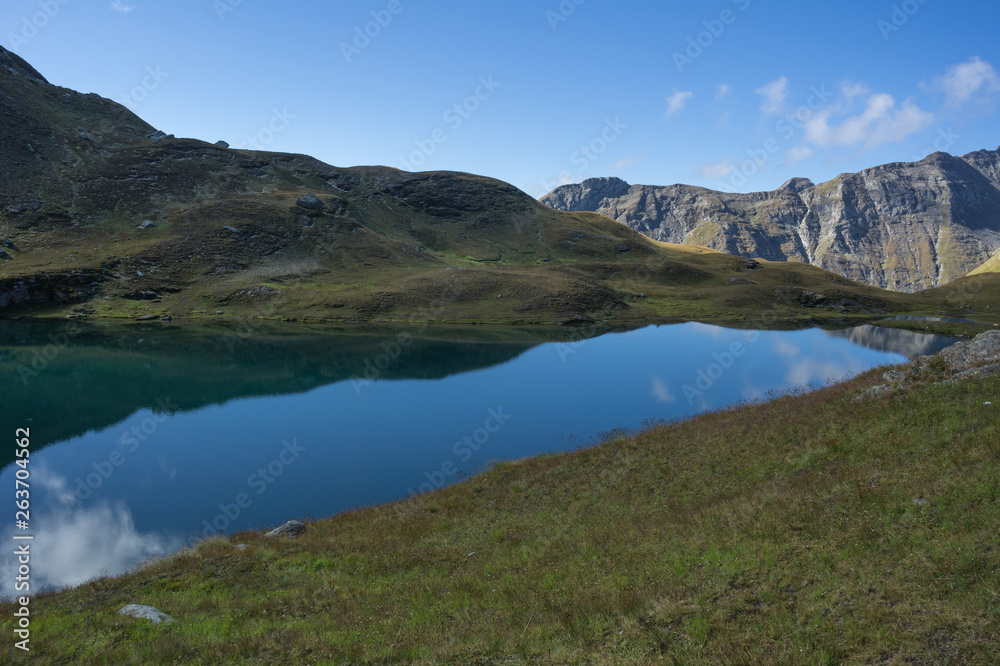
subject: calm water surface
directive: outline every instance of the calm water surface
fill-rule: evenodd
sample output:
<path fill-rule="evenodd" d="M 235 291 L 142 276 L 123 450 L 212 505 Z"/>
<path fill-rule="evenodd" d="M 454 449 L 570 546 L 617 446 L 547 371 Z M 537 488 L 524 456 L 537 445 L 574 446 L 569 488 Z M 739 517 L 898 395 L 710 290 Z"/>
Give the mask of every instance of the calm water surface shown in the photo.
<path fill-rule="evenodd" d="M 31 427 L 31 522 L 34 588 L 73 585 L 103 574 L 121 572 L 151 557 L 166 555 L 204 535 L 279 524 L 291 518 L 324 517 L 352 507 L 387 501 L 454 482 L 482 470 L 488 463 L 579 447 L 616 428 L 635 428 L 650 420 L 677 418 L 801 386 L 812 386 L 944 348 L 951 339 L 871 326 L 837 331 L 743 331 L 692 323 L 648 328 L 583 340 L 584 333 L 560 331 L 563 342 L 537 344 L 531 332 L 503 330 L 416 340 L 404 331 L 383 331 L 376 335 L 300 333 L 290 336 L 251 330 L 209 331 L 195 335 L 169 328 L 135 327 L 105 337 L 101 330 L 78 331 L 9 323 L 0 328 L 0 396 L 5 430 Z M 0 476 L 0 493 L 14 494 L 14 466 L 10 455 Z M 10 594 L 15 562 L 0 559 L 5 593 Z M 0 525 L 0 537 L 12 544 L 13 518 Z"/>

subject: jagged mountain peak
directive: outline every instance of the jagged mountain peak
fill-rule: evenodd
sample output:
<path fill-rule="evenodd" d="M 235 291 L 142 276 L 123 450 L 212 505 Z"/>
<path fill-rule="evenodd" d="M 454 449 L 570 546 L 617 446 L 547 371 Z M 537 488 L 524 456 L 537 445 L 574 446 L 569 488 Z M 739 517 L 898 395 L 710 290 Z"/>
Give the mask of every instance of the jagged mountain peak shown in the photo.
<path fill-rule="evenodd" d="M 938 151 L 919 161 L 891 163 L 841 175 L 818 186 L 807 178 L 792 178 L 774 192 L 729 194 L 686 185 L 615 187 L 610 179 L 593 179 L 580 184 L 560 187 L 541 201 L 556 209 L 599 212 L 659 241 L 703 245 L 726 253 L 778 261 L 789 260 L 810 263 L 862 282 L 889 289 L 911 291 L 947 284 L 983 264 L 1000 246 L 1000 151 L 981 150 L 961 157 Z"/>
<path fill-rule="evenodd" d="M 1000 189 L 1000 146 L 995 150 L 980 150 L 965 155 L 960 158 L 969 164 L 989 179 L 994 186 Z"/>
<path fill-rule="evenodd" d="M 569 211 L 583 211 L 594 210 L 603 200 L 623 196 L 633 187 L 622 179 L 615 177 L 600 177 L 587 179 L 576 185 L 561 186 L 552 191 L 546 198 L 553 197 L 560 201 L 560 206 L 550 206 Z"/>
<path fill-rule="evenodd" d="M 790 191 L 796 193 L 815 186 L 812 180 L 808 178 L 798 177 L 793 177 L 784 183 L 778 190 Z"/>

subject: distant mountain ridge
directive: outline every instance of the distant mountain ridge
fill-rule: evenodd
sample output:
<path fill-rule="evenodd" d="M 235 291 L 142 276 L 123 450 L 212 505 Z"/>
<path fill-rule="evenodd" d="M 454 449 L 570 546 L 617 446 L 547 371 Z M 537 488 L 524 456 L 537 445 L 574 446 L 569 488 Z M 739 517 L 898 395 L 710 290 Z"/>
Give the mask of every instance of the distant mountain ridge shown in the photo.
<path fill-rule="evenodd" d="M 944 285 L 978 268 L 1000 248 L 1000 148 L 994 151 L 982 150 L 958 157 L 939 151 L 916 163 L 893 163 L 839 176 L 818 186 L 806 178 L 793 178 L 776 191 L 732 194 L 686 185 L 658 186 L 632 185 L 618 178 L 597 178 L 558 188 L 540 200 L 557 211 L 597 211 L 659 241 L 702 245 L 724 252 L 747 257 L 805 262 L 874 286 L 908 292 Z"/>

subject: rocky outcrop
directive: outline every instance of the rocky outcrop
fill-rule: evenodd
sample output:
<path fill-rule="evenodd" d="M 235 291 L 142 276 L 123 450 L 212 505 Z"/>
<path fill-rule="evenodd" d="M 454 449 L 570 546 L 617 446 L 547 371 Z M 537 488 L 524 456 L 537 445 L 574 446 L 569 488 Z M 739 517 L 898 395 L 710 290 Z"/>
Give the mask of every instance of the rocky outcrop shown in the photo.
<path fill-rule="evenodd" d="M 285 537 L 294 538 L 298 536 L 306 530 L 306 525 L 297 520 L 290 520 L 284 524 L 266 533 L 264 536 L 269 537 Z"/>
<path fill-rule="evenodd" d="M 73 303 L 85 301 L 94 295 L 101 283 L 108 278 L 104 271 L 83 270 L 71 271 L 4 279 L 0 279 L 0 308 L 18 305 L 50 303 Z"/>
<path fill-rule="evenodd" d="M 888 383 L 871 387 L 853 398 L 853 404 L 882 399 L 908 391 L 913 385 L 931 383 L 950 385 L 974 378 L 1000 373 L 1000 330 L 991 330 L 976 336 L 973 340 L 952 345 L 932 356 L 928 355 L 920 356 L 902 370 L 895 370 L 884 373 L 883 378 Z M 983 406 L 992 406 L 992 402 L 986 401 Z"/>
<path fill-rule="evenodd" d="M 944 362 L 946 371 L 953 373 L 960 373 L 971 369 L 1000 363 L 1000 329 L 986 332 L 966 343 L 960 343 L 946 349 L 939 354 Z"/>
<path fill-rule="evenodd" d="M 663 242 L 697 244 L 740 256 L 810 263 L 867 284 L 900 291 L 914 291 L 946 284 L 981 266 L 1000 246 L 1000 151 L 977 151 L 961 158 L 938 152 L 917 163 L 895 163 L 840 176 L 817 186 L 807 179 L 793 178 L 773 192 L 730 194 L 692 186 L 630 186 L 619 179 L 600 178 L 558 188 L 540 201 L 558 210 L 599 212 L 655 239 Z"/>
<path fill-rule="evenodd" d="M 580 186 L 565 186 L 556 189 L 544 199 L 543 203 L 559 210 L 574 211 L 596 211 L 605 206 L 606 201 L 626 196 L 631 187 L 627 182 L 619 178 L 598 178 L 590 179 Z"/>
<path fill-rule="evenodd" d="M 118 610 L 119 614 L 139 619 L 145 619 L 157 624 L 174 622 L 174 619 L 154 607 L 145 605 L 129 604 Z"/>

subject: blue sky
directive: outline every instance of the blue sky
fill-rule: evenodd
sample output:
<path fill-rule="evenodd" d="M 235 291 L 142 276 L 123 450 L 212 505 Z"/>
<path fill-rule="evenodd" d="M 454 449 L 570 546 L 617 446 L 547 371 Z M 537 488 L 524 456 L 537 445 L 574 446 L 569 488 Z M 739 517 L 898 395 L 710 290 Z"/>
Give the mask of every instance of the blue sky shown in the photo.
<path fill-rule="evenodd" d="M 156 127 L 175 135 L 312 155 L 334 165 L 382 164 L 414 170 L 458 170 L 494 176 L 539 197 L 558 184 L 611 174 L 641 184 L 687 183 L 741 192 L 773 189 L 794 175 L 820 180 L 886 162 L 916 160 L 937 149 L 957 154 L 1000 145 L 996 109 L 1000 96 L 999 3 L 962 0 L 846 0 L 834 4 L 754 0 L 675 2 L 587 0 L 340 0 L 336 2 L 235 0 L 0 0 L 0 43 L 26 58 L 53 83 L 119 100 Z"/>

